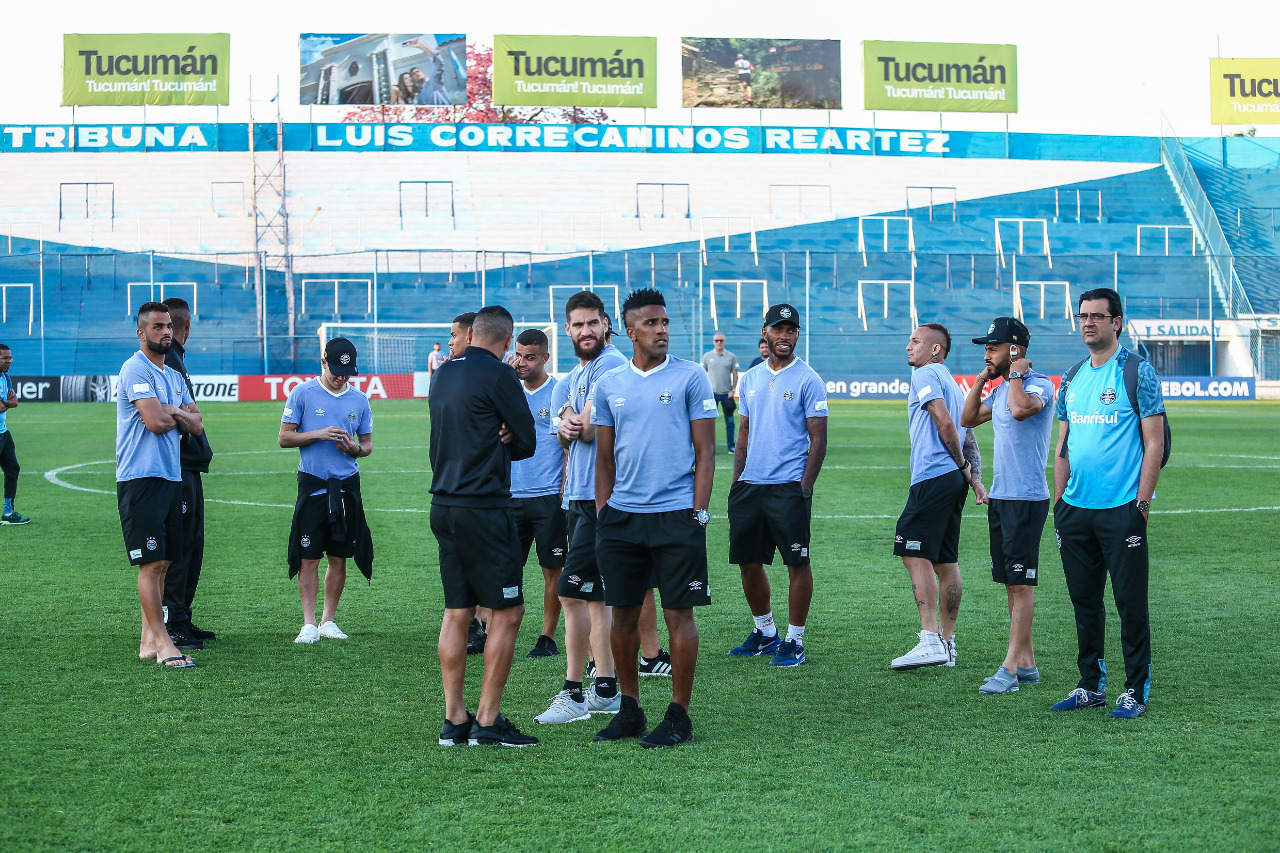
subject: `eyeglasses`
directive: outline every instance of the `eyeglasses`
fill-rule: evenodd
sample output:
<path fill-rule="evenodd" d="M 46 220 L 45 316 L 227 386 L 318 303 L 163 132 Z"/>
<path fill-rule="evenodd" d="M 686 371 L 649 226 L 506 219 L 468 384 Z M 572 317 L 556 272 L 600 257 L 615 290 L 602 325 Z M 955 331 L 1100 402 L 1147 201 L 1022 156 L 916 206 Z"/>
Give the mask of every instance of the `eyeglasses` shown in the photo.
<path fill-rule="evenodd" d="M 1095 313 L 1078 313 L 1073 316 L 1078 322 L 1082 323 L 1087 322 L 1100 323 L 1105 320 L 1113 317 L 1116 315 Z"/>

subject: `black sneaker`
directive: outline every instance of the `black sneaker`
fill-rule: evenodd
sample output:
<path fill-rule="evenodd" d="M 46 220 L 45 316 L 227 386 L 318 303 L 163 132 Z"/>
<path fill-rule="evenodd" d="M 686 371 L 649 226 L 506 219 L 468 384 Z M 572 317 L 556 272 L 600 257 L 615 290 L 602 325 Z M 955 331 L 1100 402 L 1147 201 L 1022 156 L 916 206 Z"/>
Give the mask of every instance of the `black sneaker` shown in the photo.
<path fill-rule="evenodd" d="M 685 708 L 677 703 L 673 702 L 669 706 L 663 720 L 654 730 L 641 740 L 641 746 L 647 748 L 666 748 L 693 741 L 691 721 Z"/>
<path fill-rule="evenodd" d="M 658 654 L 653 660 L 642 656 L 638 668 L 638 676 L 643 677 L 671 677 L 672 673 L 671 657 L 666 650 L 660 649 Z"/>
<path fill-rule="evenodd" d="M 559 654 L 558 648 L 553 638 L 545 635 L 540 635 L 533 648 L 527 655 L 528 658 L 536 658 L 554 656 Z"/>
<path fill-rule="evenodd" d="M 595 679 L 597 672 L 594 659 L 589 659 L 586 669 L 586 679 Z"/>
<path fill-rule="evenodd" d="M 492 725 L 485 727 L 473 722 L 470 729 L 469 742 L 470 746 L 501 746 L 519 748 L 538 744 L 538 739 L 522 733 L 509 721 L 503 715 L 498 714 Z"/>
<path fill-rule="evenodd" d="M 189 632 L 189 622 L 168 624 L 167 629 L 171 640 L 179 650 L 198 650 L 204 648 L 204 643 Z"/>
<path fill-rule="evenodd" d="M 468 655 L 479 654 L 483 654 L 487 638 L 487 634 L 483 624 L 476 619 L 473 619 L 469 627 L 467 653 Z"/>
<path fill-rule="evenodd" d="M 608 726 L 595 735 L 594 741 L 615 741 L 627 738 L 641 738 L 647 733 L 647 720 L 636 699 L 626 695 L 621 696 L 621 710 L 613 717 Z"/>
<path fill-rule="evenodd" d="M 216 640 L 216 632 L 204 630 L 195 626 L 193 622 L 188 621 L 185 624 L 190 635 L 196 639 L 202 641 L 211 641 Z"/>
<path fill-rule="evenodd" d="M 475 720 L 474 716 L 468 712 L 468 720 L 462 724 L 454 724 L 446 718 L 438 742 L 440 746 L 448 746 L 467 745 Z"/>

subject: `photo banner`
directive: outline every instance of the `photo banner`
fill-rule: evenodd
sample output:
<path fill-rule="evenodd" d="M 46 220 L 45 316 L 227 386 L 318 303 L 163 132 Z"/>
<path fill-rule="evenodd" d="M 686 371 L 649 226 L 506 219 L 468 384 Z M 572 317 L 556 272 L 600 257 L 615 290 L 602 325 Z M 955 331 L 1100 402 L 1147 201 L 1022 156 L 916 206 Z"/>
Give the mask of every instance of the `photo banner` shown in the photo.
<path fill-rule="evenodd" d="M 842 105 L 841 84 L 841 44 L 839 40 L 684 37 L 682 41 L 682 107 L 743 108 L 840 109 Z"/>
<path fill-rule="evenodd" d="M 185 34 L 64 34 L 62 106 L 219 105 L 229 105 L 229 77 L 230 35 L 225 33 Z"/>
<path fill-rule="evenodd" d="M 1280 124 L 1280 59 L 1272 58 L 1234 59 L 1210 58 L 1210 73 L 1211 121 L 1217 125 L 1262 124 Z"/>
<path fill-rule="evenodd" d="M 493 104 L 507 106 L 657 107 L 657 39 L 649 37 L 503 35 L 496 35 L 493 53 Z"/>
<path fill-rule="evenodd" d="M 374 34 L 306 33 L 300 35 L 300 84 L 299 101 L 301 105 L 365 105 L 454 106 L 467 104 L 467 46 L 465 34 L 379 33 Z"/>
<path fill-rule="evenodd" d="M 864 41 L 864 105 L 866 110 L 907 110 L 911 111 L 1017 113 L 1017 45 Z"/>

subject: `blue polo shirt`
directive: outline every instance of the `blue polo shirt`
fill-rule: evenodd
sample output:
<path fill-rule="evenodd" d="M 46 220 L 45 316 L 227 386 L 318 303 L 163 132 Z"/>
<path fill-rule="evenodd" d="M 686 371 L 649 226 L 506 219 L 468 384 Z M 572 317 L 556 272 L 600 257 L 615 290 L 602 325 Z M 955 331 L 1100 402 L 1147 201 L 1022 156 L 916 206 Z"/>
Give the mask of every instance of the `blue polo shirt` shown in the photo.
<path fill-rule="evenodd" d="M 591 418 L 593 425 L 614 427 L 615 486 L 607 504 L 617 509 L 641 514 L 693 509 L 695 456 L 689 424 L 695 420 L 716 418 L 717 410 L 709 379 L 699 365 L 669 355 L 660 365 L 648 371 L 641 371 L 631 362 L 608 373 L 597 382 Z"/>
<path fill-rule="evenodd" d="M 285 402 L 281 422 L 296 424 L 298 432 L 308 432 L 329 427 L 339 427 L 353 437 L 372 433 L 372 416 L 367 396 L 348 384 L 341 393 L 331 392 L 317 376 L 293 388 Z M 299 448 L 300 460 L 298 470 L 322 479 L 336 478 L 344 479 L 356 474 L 360 466 L 352 456 L 339 450 L 334 441 L 316 441 Z"/>
<path fill-rule="evenodd" d="M 828 404 L 825 386 L 816 372 L 799 357 L 795 357 L 787 366 L 776 372 L 765 362 L 747 371 L 740 377 L 738 407 L 742 416 L 749 419 L 747 459 L 739 480 L 755 484 L 795 483 L 801 481 L 809 450 L 807 418 L 828 416 Z"/>
<path fill-rule="evenodd" d="M 175 482 L 181 482 L 180 447 L 181 434 L 176 427 L 162 434 L 152 433 L 143 422 L 136 405 L 138 399 L 155 398 L 159 403 L 179 407 L 192 402 L 182 376 L 167 366 L 156 367 L 140 350 L 123 364 L 120 372 L 117 395 L 116 478 L 118 482 L 149 477 L 156 477 Z"/>
<path fill-rule="evenodd" d="M 1068 384 L 1061 389 L 1055 411 L 1056 418 L 1069 424 L 1067 440 L 1070 474 L 1063 498 L 1071 506 L 1094 509 L 1114 508 L 1136 500 L 1141 466 L 1144 454 L 1139 417 L 1130 403 L 1124 383 L 1124 363 L 1132 355 L 1125 347 L 1118 347 L 1116 353 L 1104 364 L 1096 368 L 1087 360 Z M 1165 412 L 1159 378 L 1153 366 L 1144 360 L 1138 370 L 1138 404 L 1142 418 Z"/>
<path fill-rule="evenodd" d="M 13 386 L 8 373 L 0 374 L 0 401 L 6 399 Z M 7 432 L 7 410 L 0 413 L 0 434 Z"/>
<path fill-rule="evenodd" d="M 1054 387 L 1049 377 L 1029 370 L 1022 381 L 1025 394 L 1040 398 L 1043 404 L 1040 412 L 1020 422 L 1010 412 L 1008 403 L 1009 381 L 1002 381 L 981 405 L 990 409 L 994 435 L 993 467 L 994 471 L 990 497 L 997 499 L 1037 501 L 1049 499 L 1046 472 L 1053 420 Z"/>
<path fill-rule="evenodd" d="M 548 376 L 542 385 L 535 391 L 531 391 L 521 382 L 531 412 L 535 419 L 536 447 L 534 455 L 527 459 L 513 462 L 511 472 L 511 489 L 513 498 L 530 498 L 557 494 L 561 491 L 564 469 L 565 452 L 555 435 L 551 425 L 555 411 L 552 407 L 554 392 L 558 383 L 555 378 Z"/>
<path fill-rule="evenodd" d="M 629 362 L 613 345 L 607 345 L 597 357 L 584 365 L 577 365 L 554 389 L 552 400 L 552 415 L 557 414 L 566 402 L 570 403 L 574 412 L 582 412 L 588 400 L 593 400 L 596 383 L 607 373 Z M 567 453 L 567 465 L 564 484 L 564 499 L 566 507 L 568 501 L 594 500 L 595 452 L 594 442 L 580 439 L 571 443 Z M 558 426 L 554 419 L 550 431 L 555 432 Z"/>
<path fill-rule="evenodd" d="M 958 470 L 953 457 L 943 444 L 934 421 L 924 405 L 932 400 L 941 400 L 956 426 L 961 447 L 969 430 L 960 426 L 960 416 L 963 408 L 964 396 L 946 365 L 939 363 L 930 363 L 915 370 L 912 375 L 908 400 L 911 476 L 911 485 Z"/>

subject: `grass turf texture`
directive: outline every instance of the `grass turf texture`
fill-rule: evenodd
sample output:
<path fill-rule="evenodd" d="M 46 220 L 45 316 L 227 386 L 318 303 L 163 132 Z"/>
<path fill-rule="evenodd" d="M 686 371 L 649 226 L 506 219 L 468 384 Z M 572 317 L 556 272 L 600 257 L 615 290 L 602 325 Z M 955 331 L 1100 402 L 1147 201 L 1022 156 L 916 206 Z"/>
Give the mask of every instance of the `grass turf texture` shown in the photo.
<path fill-rule="evenodd" d="M 984 511 L 969 504 L 960 547 L 966 591 L 958 625 L 959 665 L 894 674 L 887 664 L 914 644 L 918 624 L 904 567 L 891 554 L 892 532 L 908 487 L 905 413 L 902 403 L 832 403 L 829 453 L 814 501 L 815 600 L 807 632 L 808 664 L 789 672 L 724 654 L 751 629 L 735 567 L 726 566 L 728 457 L 721 446 L 708 540 L 714 605 L 697 612 L 702 642 L 692 715 L 696 742 L 667 752 L 590 741 L 606 720 L 542 727 L 532 721 L 562 685 L 564 658 L 524 659 L 539 632 L 541 576 L 532 558 L 525 577 L 528 602 L 503 711 L 542 743 L 526 750 L 437 747 L 442 701 L 435 645 L 442 605 L 434 540 L 428 526 L 426 402 L 376 402 L 375 454 L 361 463 L 378 556 L 372 586 L 352 566 L 338 621 L 352 639 L 295 646 L 300 607 L 284 563 L 297 453 L 276 449 L 278 404 L 208 404 L 204 413 L 217 457 L 206 481 L 208 547 L 195 621 L 220 635 L 190 671 L 165 671 L 137 660 L 136 571 L 127 566 L 112 497 L 62 488 L 41 476 L 53 468 L 98 461 L 59 475 L 72 485 L 112 492 L 113 407 L 100 405 L 24 406 L 9 416 L 23 467 L 18 506 L 34 523 L 0 528 L 0 683 L 0 849 L 190 849 L 568 849 L 585 836 L 621 849 L 1020 849 L 1045 847 L 1275 849 L 1280 785 L 1276 778 L 1280 647 L 1258 624 L 1280 609 L 1273 552 L 1280 530 L 1277 511 L 1169 512 L 1277 505 L 1277 403 L 1171 404 L 1176 443 L 1151 519 L 1154 670 L 1150 713 L 1138 721 L 1116 721 L 1097 710 L 1052 715 L 1046 708 L 1076 685 L 1074 625 L 1051 530 L 1044 536 L 1035 630 L 1042 684 L 1007 696 L 978 696 L 977 686 L 1003 659 L 1008 623 L 1004 590 L 990 581 Z M 641 679 L 641 699 L 653 726 L 670 698 L 668 679 Z M 1109 599 L 1108 652 L 1113 686 L 1123 681 L 1117 619 Z M 785 620 L 785 575 L 773 569 L 775 616 Z M 468 705 L 475 709 L 481 668 L 474 656 L 468 666 Z M 989 461 L 991 432 L 978 430 Z"/>

